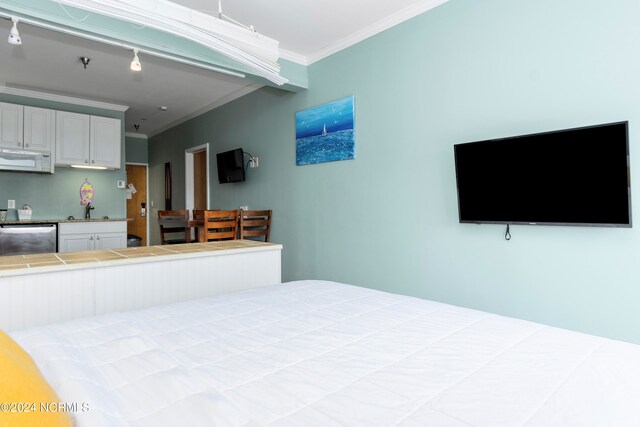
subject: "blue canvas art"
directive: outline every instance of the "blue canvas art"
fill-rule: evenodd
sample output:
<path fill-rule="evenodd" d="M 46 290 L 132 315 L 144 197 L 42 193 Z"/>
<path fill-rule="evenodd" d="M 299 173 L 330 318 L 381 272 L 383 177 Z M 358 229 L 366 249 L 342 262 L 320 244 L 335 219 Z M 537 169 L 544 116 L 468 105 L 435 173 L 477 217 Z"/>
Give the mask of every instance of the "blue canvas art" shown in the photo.
<path fill-rule="evenodd" d="M 296 162 L 297 166 L 350 159 L 355 159 L 354 101 L 354 97 L 350 96 L 327 104 L 315 107 L 296 113 Z"/>

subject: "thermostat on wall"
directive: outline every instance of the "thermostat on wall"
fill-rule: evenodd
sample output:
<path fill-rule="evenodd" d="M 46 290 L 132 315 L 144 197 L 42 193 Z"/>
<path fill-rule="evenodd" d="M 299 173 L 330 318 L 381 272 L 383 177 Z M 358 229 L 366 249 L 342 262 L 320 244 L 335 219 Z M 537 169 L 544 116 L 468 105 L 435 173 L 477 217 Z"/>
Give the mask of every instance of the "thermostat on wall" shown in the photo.
<path fill-rule="evenodd" d="M 125 181 L 119 180 L 117 182 L 117 188 L 124 189 L 125 187 Z"/>

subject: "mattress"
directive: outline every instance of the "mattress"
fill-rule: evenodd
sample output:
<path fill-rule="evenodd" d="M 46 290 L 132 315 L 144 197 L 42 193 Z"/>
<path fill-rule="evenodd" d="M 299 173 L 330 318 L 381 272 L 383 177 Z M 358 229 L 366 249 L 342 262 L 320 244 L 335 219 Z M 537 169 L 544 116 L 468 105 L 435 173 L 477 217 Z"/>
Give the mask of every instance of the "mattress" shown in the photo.
<path fill-rule="evenodd" d="M 640 395 L 640 346 L 582 334 L 441 303 L 330 282 L 302 281 L 136 311 L 110 314 L 16 332 L 11 334 L 32 356 L 63 402 L 75 406 L 72 414 L 78 426 L 489 426 L 638 426 Z"/>

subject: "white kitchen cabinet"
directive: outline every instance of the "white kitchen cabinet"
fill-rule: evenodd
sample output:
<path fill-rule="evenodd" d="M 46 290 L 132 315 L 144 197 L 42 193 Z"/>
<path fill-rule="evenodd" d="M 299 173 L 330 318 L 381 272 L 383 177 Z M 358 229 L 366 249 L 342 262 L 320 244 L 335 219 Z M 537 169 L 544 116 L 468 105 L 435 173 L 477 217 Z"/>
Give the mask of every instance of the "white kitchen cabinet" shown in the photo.
<path fill-rule="evenodd" d="M 74 165 L 101 166 L 113 169 L 119 169 L 121 161 L 121 121 L 116 119 L 66 112 L 56 112 L 56 165 Z"/>
<path fill-rule="evenodd" d="M 47 152 L 52 152 L 54 147 L 55 127 L 55 110 L 26 106 L 24 108 L 24 149 L 27 150 Z"/>
<path fill-rule="evenodd" d="M 89 222 L 60 223 L 58 231 L 59 237 L 58 246 L 58 252 L 76 252 L 90 250 L 103 250 L 125 248 L 127 241 L 127 230 L 126 221 L 110 221 L 106 222 L 98 221 L 93 221 Z"/>
<path fill-rule="evenodd" d="M 56 113 L 56 165 L 89 165 L 89 140 L 90 116 L 83 114 L 58 111 Z"/>
<path fill-rule="evenodd" d="M 102 233 L 96 234 L 95 239 L 95 250 L 103 250 L 125 248 L 127 245 L 127 240 L 126 229 L 125 232 L 119 233 Z"/>
<path fill-rule="evenodd" d="M 6 103 L 0 103 L 0 148 L 22 149 L 23 145 L 23 119 L 24 109 L 22 105 Z"/>
<path fill-rule="evenodd" d="M 68 234 L 66 235 L 59 235 L 58 252 L 78 252 L 90 250 L 95 250 L 95 235 L 91 234 Z"/>
<path fill-rule="evenodd" d="M 102 166 L 114 169 L 120 169 L 121 147 L 121 121 L 117 119 L 95 116 L 91 116 L 90 121 L 90 148 L 91 166 Z"/>

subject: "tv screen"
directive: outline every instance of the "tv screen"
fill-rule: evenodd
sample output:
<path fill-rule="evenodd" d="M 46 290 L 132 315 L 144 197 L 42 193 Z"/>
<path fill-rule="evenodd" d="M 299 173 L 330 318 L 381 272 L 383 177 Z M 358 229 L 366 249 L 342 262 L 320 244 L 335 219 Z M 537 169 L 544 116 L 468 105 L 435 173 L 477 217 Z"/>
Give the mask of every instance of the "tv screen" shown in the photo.
<path fill-rule="evenodd" d="M 461 223 L 478 223 L 564 225 L 631 227 L 630 192 L 628 150 L 628 122 L 621 122 L 594 126 L 454 145 L 458 197 L 459 219 Z"/>
<path fill-rule="evenodd" d="M 219 153 L 217 155 L 217 163 L 219 183 L 222 184 L 224 183 L 239 182 L 245 181 L 244 154 L 242 149 L 238 148 L 230 151 Z"/>

